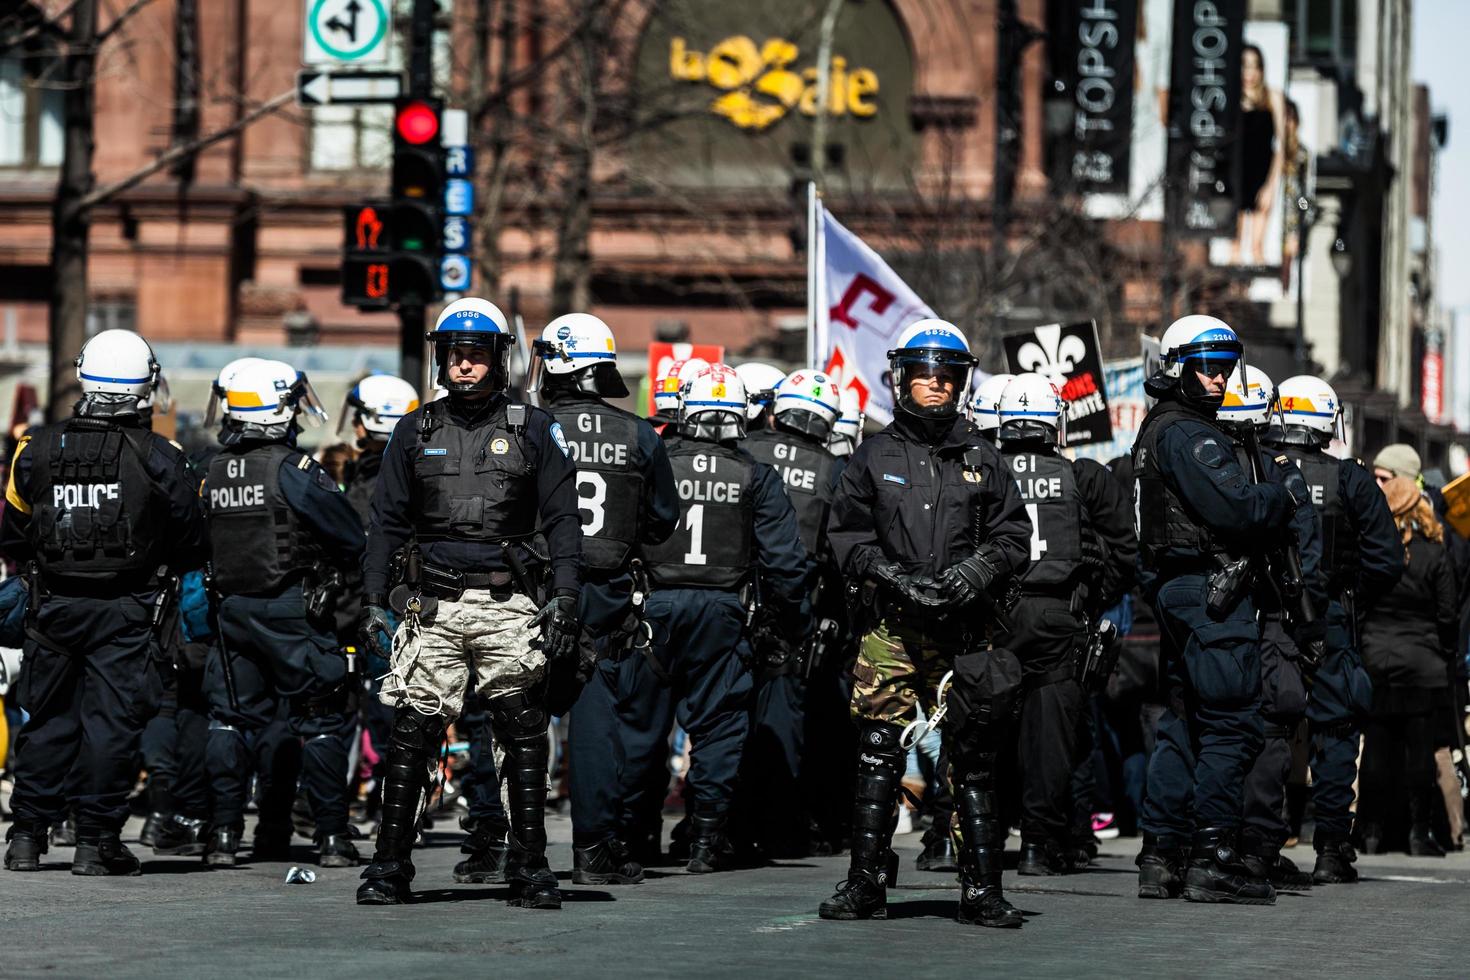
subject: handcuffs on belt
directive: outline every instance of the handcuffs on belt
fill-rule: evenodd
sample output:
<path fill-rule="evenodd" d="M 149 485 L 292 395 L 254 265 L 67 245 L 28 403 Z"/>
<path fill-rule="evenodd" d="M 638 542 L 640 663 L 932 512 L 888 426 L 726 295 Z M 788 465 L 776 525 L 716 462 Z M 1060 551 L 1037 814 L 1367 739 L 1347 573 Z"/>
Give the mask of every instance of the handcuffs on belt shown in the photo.
<path fill-rule="evenodd" d="M 936 705 L 932 715 L 926 718 L 920 717 L 906 726 L 900 737 L 900 747 L 907 751 L 913 749 L 925 737 L 939 726 L 947 712 L 947 695 L 955 672 L 951 670 L 943 675 L 936 692 Z"/>

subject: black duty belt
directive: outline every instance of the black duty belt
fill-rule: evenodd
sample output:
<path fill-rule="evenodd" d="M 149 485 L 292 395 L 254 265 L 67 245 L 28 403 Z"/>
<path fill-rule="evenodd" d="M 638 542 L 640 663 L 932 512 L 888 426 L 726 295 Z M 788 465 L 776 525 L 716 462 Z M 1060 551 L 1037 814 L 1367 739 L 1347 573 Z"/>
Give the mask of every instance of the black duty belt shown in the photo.
<path fill-rule="evenodd" d="M 421 567 L 420 589 L 424 594 L 456 601 L 468 589 L 490 589 L 505 590 L 511 588 L 514 581 L 512 573 L 504 570 L 484 572 L 464 572 L 424 562 Z"/>

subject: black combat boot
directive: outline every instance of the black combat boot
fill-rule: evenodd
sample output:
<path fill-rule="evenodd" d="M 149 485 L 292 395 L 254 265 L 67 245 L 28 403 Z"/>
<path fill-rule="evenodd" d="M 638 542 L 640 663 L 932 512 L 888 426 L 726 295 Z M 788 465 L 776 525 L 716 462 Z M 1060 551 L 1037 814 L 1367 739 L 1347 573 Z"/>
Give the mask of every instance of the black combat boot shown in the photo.
<path fill-rule="evenodd" d="M 4 867 L 9 871 L 28 872 L 40 870 L 40 859 L 48 850 L 48 834 L 46 828 L 22 823 L 18 821 L 8 831 L 6 837 L 8 844 L 4 860 Z"/>
<path fill-rule="evenodd" d="M 1175 899 L 1182 894 L 1186 867 L 1188 862 L 1188 849 L 1180 842 L 1172 838 L 1161 838 L 1145 831 L 1143 846 L 1135 861 L 1139 871 L 1138 897 L 1142 899 Z"/>
<path fill-rule="evenodd" d="M 360 856 L 350 836 L 345 833 L 324 835 L 319 842 L 318 851 L 318 863 L 320 867 L 355 867 L 359 862 Z"/>
<path fill-rule="evenodd" d="M 1281 854 L 1279 847 L 1260 841 L 1243 841 L 1239 849 L 1242 863 L 1251 876 L 1266 881 L 1276 888 L 1284 890 L 1301 890 L 1312 887 L 1312 875 L 1299 869 L 1292 861 Z"/>
<path fill-rule="evenodd" d="M 1269 883 L 1254 876 L 1242 862 L 1235 846 L 1235 832 L 1228 828 L 1206 828 L 1195 832 L 1184 888 L 1184 898 L 1190 902 L 1262 905 L 1274 905 L 1276 892 Z"/>
<path fill-rule="evenodd" d="M 701 874 L 728 870 L 735 864 L 735 852 L 725 833 L 727 819 L 725 813 L 715 813 L 696 809 L 691 817 L 692 835 L 687 869 L 690 873 Z"/>
<path fill-rule="evenodd" d="M 904 753 L 899 744 L 901 729 L 893 723 L 871 721 L 864 723 L 860 741 L 852 826 L 849 876 L 839 884 L 836 894 L 820 905 L 820 918 L 834 920 L 886 919 L 886 887 L 896 884 L 898 861 L 890 846 L 896 817 L 895 806 L 904 765 Z"/>
<path fill-rule="evenodd" d="M 1073 866 L 1059 845 L 1051 841 L 1035 842 L 1023 841 L 1017 870 L 1019 875 L 1032 876 L 1051 876 L 1069 873 Z"/>
<path fill-rule="evenodd" d="M 644 879 L 643 869 L 631 856 L 627 846 L 617 839 L 608 839 L 586 847 L 573 846 L 574 859 L 573 882 L 579 885 L 621 885 L 641 883 Z"/>
<path fill-rule="evenodd" d="M 152 848 L 155 855 L 186 855 L 191 856 L 203 854 L 207 845 L 208 837 L 208 824 L 204 820 L 187 818 L 175 815 L 167 818 L 157 829 L 153 836 Z"/>
<path fill-rule="evenodd" d="M 957 916 L 958 922 L 996 928 L 1020 928 L 1024 922 L 1022 914 L 1004 898 L 1002 887 L 1003 849 L 1006 832 L 998 818 L 998 807 L 991 774 L 994 757 L 988 754 L 971 760 L 972 770 L 955 788 L 955 801 L 961 839 L 960 858 L 960 901 Z"/>
<path fill-rule="evenodd" d="M 174 819 L 172 815 L 163 813 L 155 810 L 150 812 L 146 818 L 138 836 L 138 841 L 140 845 L 154 848 L 156 854 L 157 852 L 159 835 Z"/>
<path fill-rule="evenodd" d="M 396 714 L 384 769 L 381 814 L 373 860 L 362 872 L 363 883 L 356 892 L 356 902 L 360 905 L 394 905 L 409 902 L 415 869 L 410 857 L 417 830 L 419 803 L 427 778 L 427 762 L 438 748 L 441 729 L 437 719 L 422 715 L 409 708 L 400 708 Z"/>
<path fill-rule="evenodd" d="M 546 735 L 548 716 L 534 694 L 492 700 L 489 705 L 494 734 L 504 751 L 502 775 L 510 827 L 507 842 L 506 878 L 512 887 L 507 906 L 540 909 L 560 909 L 562 901 L 555 877 L 550 871 L 546 859 L 545 807 L 547 787 L 548 745 Z"/>
<path fill-rule="evenodd" d="M 121 842 L 118 833 L 95 834 L 88 832 L 79 836 L 70 870 L 73 875 L 92 876 L 138 876 L 142 874 L 140 862 Z"/>
<path fill-rule="evenodd" d="M 1314 883 L 1318 885 L 1356 883 L 1359 879 L 1358 873 L 1355 867 L 1356 853 L 1347 837 L 1329 835 L 1318 832 L 1314 838 L 1314 846 L 1317 856 L 1312 876 Z"/>
<path fill-rule="evenodd" d="M 480 826 L 476 826 L 461 844 L 461 852 L 469 856 L 456 864 L 453 871 L 453 879 L 460 884 L 498 884 L 506 882 L 506 867 L 508 848 L 505 841 L 506 829 L 502 826 L 489 826 L 482 822 Z"/>
<path fill-rule="evenodd" d="M 932 826 L 922 839 L 923 848 L 916 861 L 916 870 L 930 872 L 947 872 L 952 873 L 958 871 L 958 860 L 951 835 L 947 826 L 942 829 Z"/>
<path fill-rule="evenodd" d="M 213 867 L 232 867 L 236 865 L 242 837 L 241 828 L 237 825 L 230 826 L 218 826 L 211 829 L 203 853 L 203 859 L 206 865 Z"/>

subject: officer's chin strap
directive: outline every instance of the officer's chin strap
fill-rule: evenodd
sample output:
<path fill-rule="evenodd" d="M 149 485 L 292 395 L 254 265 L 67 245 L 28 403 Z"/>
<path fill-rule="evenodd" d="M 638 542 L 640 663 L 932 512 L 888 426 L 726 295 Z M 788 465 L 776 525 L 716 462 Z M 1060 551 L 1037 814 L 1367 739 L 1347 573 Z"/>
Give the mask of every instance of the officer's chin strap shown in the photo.
<path fill-rule="evenodd" d="M 420 714 L 431 717 L 448 717 L 450 713 L 444 696 L 431 686 L 411 682 L 409 678 L 420 654 L 422 642 L 422 626 L 420 622 L 421 598 L 416 593 L 407 600 L 403 618 L 394 634 L 388 672 L 380 677 L 383 691 L 396 699 L 400 705 L 409 707 Z"/>
<path fill-rule="evenodd" d="M 936 730 L 947 713 L 947 696 L 955 671 L 949 670 L 942 678 L 937 689 L 935 710 L 928 718 L 920 717 L 906 726 L 900 737 L 900 747 L 906 751 L 913 749 L 932 731 Z"/>

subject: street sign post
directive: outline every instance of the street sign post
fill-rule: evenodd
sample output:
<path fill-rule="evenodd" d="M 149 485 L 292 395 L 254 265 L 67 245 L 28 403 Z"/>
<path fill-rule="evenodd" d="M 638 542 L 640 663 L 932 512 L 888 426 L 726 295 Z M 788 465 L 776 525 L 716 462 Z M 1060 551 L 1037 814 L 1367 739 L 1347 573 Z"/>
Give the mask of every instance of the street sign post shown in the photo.
<path fill-rule="evenodd" d="M 384 0 L 304 0 L 303 64 L 317 66 L 385 64 L 388 60 L 391 31 L 391 17 Z"/>
<path fill-rule="evenodd" d="M 298 71 L 296 102 L 301 106 L 373 104 L 392 103 L 401 95 L 403 87 L 401 73 L 386 71 L 351 72 L 328 72 L 312 69 Z"/>

